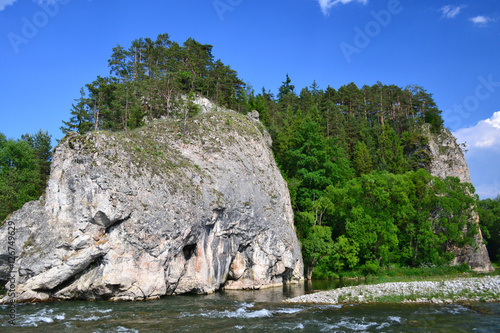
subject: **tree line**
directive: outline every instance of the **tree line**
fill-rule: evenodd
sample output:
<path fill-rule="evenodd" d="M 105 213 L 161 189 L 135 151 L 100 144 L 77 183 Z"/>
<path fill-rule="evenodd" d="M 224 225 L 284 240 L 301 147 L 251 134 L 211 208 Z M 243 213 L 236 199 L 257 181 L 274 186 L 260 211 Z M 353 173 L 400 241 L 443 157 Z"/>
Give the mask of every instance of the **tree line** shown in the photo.
<path fill-rule="evenodd" d="M 69 121 L 64 121 L 61 129 L 65 134 L 69 131 L 76 131 L 82 134 L 92 130 L 127 130 L 142 126 L 144 118 L 176 117 L 179 103 L 182 96 L 191 92 L 209 98 L 218 105 L 241 111 L 241 105 L 243 104 L 245 84 L 239 79 L 236 72 L 219 59 L 215 61 L 212 51 L 212 45 L 202 44 L 191 38 L 188 39 L 181 45 L 171 40 L 168 34 L 160 34 L 156 40 L 145 38 L 135 39 L 127 49 L 117 44 L 108 61 L 110 75 L 106 77 L 98 76 L 96 80 L 82 87 L 79 98 L 73 104 Z"/>

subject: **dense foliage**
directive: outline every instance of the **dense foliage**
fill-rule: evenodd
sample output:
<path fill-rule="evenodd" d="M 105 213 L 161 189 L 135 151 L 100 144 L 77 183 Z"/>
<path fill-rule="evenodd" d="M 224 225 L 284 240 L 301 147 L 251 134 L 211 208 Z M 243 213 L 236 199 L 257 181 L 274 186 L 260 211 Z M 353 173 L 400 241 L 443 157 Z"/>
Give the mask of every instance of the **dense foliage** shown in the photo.
<path fill-rule="evenodd" d="M 302 244 L 307 276 L 311 279 L 314 268 L 318 276 L 335 276 L 342 270 L 359 269 L 367 273 L 377 273 L 383 266 L 396 265 L 414 267 L 447 264 L 453 259 L 452 248 L 472 244 L 477 229 L 472 225 L 471 215 L 475 202 L 473 185 L 463 184 L 453 177 L 442 180 L 432 176 L 426 171 L 431 161 L 427 146 L 428 136 L 424 131 L 441 132 L 443 121 L 431 95 L 419 86 L 398 87 L 382 85 L 364 86 L 360 89 L 353 83 L 335 90 L 332 86 L 322 91 L 315 82 L 297 95 L 288 74 L 276 97 L 265 91 L 248 99 L 252 107 L 257 109 L 273 137 L 275 157 L 288 183 L 295 214 L 296 229 Z"/>
<path fill-rule="evenodd" d="M 493 199 L 486 199 L 478 201 L 478 204 L 481 228 L 488 252 L 491 260 L 499 262 L 500 260 L 500 195 Z"/>
<path fill-rule="evenodd" d="M 425 264 L 441 265 L 449 262 L 454 257 L 450 251 L 453 246 L 461 247 L 467 244 L 471 245 L 476 230 L 471 217 L 474 198 L 468 194 L 473 190 L 471 185 L 461 183 L 455 178 L 447 178 L 443 180 L 433 177 L 424 169 L 399 175 L 385 172 L 374 172 L 351 180 L 342 187 L 329 187 L 326 194 L 331 204 L 326 207 L 324 224 L 328 223 L 334 229 L 334 234 L 346 237 L 357 249 L 359 262 L 369 271 L 376 271 L 382 266 L 393 264 L 415 267 Z M 324 266 L 332 271 L 331 262 Z M 463 234 L 464 228 L 469 233 Z"/>
<path fill-rule="evenodd" d="M 46 132 L 39 131 L 34 135 L 27 134 L 22 136 L 20 140 L 8 139 L 0 132 L 0 221 L 2 221 L 11 213 L 16 210 L 21 208 L 23 204 L 29 201 L 38 199 L 44 192 L 50 172 L 50 162 L 52 157 L 51 136 Z"/>

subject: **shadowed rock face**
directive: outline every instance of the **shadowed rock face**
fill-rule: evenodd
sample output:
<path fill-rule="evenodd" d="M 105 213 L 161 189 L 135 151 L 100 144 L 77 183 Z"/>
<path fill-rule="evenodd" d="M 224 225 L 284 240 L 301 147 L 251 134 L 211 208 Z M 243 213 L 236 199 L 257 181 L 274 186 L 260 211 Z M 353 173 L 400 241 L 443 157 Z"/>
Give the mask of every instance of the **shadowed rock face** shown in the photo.
<path fill-rule="evenodd" d="M 430 173 L 443 179 L 447 177 L 457 177 L 462 182 L 471 183 L 469 171 L 463 151 L 457 143 L 455 138 L 450 131 L 444 129 L 437 135 L 430 133 L 429 127 L 424 127 L 424 132 L 429 139 L 429 142 L 427 147 L 432 159 L 430 167 Z M 488 272 L 495 271 L 490 261 L 489 257 L 481 232 L 478 227 L 478 233 L 475 239 L 475 245 L 466 247 L 461 249 L 455 249 L 456 257 L 452 263 L 452 265 L 468 264 L 473 270 L 480 272 Z M 479 224 L 479 217 L 477 213 L 473 212 L 472 217 L 477 226 Z"/>
<path fill-rule="evenodd" d="M 74 133 L 64 138 L 55 150 L 49 184 L 45 195 L 38 201 L 28 203 L 8 219 L 16 225 L 16 261 L 13 273 L 16 283 L 15 301 L 62 299 L 91 299 L 136 300 L 155 298 L 164 295 L 187 293 L 211 293 L 218 289 L 256 289 L 300 280 L 304 274 L 300 249 L 293 225 L 293 214 L 287 187 L 275 163 L 270 147 L 270 138 L 259 122 L 232 112 L 207 113 L 187 123 L 185 131 L 183 122 L 156 121 L 137 131 L 117 133 L 94 132 L 81 137 Z M 6 248 L 0 248 L 0 279 L 6 282 L 11 273 Z M 5 224 L 0 230 L 0 244 L 6 244 L 8 236 Z"/>

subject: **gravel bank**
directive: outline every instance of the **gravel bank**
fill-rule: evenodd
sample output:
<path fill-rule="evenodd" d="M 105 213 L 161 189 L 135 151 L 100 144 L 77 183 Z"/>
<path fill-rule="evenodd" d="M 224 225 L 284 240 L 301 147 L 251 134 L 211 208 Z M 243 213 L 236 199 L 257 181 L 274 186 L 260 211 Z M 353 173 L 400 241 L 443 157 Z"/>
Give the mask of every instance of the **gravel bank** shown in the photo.
<path fill-rule="evenodd" d="M 307 303 L 330 304 L 353 303 L 370 303 L 374 302 L 385 303 L 424 303 L 447 304 L 458 302 L 474 301 L 491 302 L 500 301 L 500 276 L 493 277 L 467 278 L 439 282 L 429 281 L 387 283 L 372 285 L 364 285 L 348 287 L 308 294 L 285 300 L 286 303 Z"/>

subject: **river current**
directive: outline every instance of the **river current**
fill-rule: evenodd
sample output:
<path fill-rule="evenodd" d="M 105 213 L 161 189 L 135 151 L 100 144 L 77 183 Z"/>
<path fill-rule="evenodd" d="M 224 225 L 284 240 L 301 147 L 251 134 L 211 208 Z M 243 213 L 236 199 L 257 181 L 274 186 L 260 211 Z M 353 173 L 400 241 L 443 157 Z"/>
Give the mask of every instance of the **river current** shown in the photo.
<path fill-rule="evenodd" d="M 334 288 L 336 285 L 317 281 L 313 286 L 305 284 L 280 287 L 257 291 L 228 291 L 207 295 L 191 295 L 166 297 L 162 299 L 144 302 L 86 302 L 78 301 L 26 304 L 16 305 L 16 326 L 8 324 L 7 307 L 2 305 L 0 315 L 0 332 L 94 332 L 98 333 L 119 332 L 316 332 L 500 332 L 500 303 L 475 303 L 468 305 L 390 305 L 380 304 L 358 305 L 295 305 L 282 303 L 282 299 L 298 296 L 313 290 Z"/>

